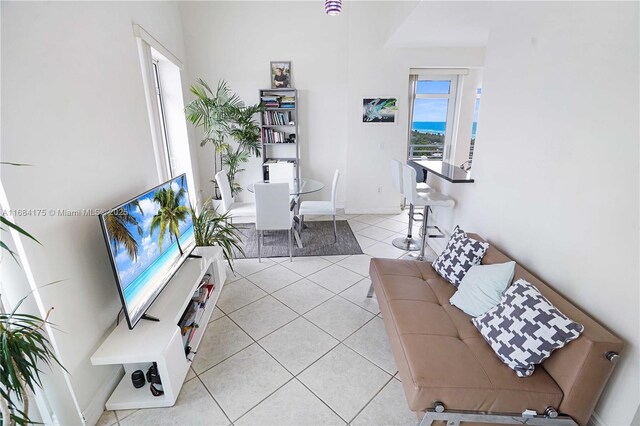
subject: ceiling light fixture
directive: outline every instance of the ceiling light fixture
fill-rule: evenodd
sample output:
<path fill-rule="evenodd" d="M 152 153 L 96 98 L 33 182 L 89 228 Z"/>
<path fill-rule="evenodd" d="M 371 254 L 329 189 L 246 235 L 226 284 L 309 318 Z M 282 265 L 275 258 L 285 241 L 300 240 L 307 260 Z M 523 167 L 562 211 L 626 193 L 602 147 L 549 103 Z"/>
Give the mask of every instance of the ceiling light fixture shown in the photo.
<path fill-rule="evenodd" d="M 325 0 L 325 13 L 332 16 L 339 15 L 341 11 L 342 7 L 342 0 Z"/>

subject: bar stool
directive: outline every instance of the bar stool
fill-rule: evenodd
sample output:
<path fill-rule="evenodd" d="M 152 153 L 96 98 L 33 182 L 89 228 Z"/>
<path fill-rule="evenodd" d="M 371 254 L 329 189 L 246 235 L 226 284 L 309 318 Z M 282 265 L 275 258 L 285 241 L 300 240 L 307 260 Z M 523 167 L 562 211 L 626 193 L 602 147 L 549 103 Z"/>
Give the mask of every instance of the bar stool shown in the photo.
<path fill-rule="evenodd" d="M 392 241 L 393 246 L 406 251 L 420 251 L 421 243 L 419 239 L 413 238 L 412 234 L 412 230 L 415 213 L 414 210 L 414 206 L 410 204 L 409 211 L 409 218 L 408 233 L 406 238 L 397 238 Z M 391 168 L 392 184 L 393 188 L 400 192 L 404 198 L 404 202 L 406 202 L 406 195 L 404 194 L 403 181 L 403 163 L 395 159 L 391 159 Z M 421 184 L 417 184 L 416 191 L 421 192 L 428 192 L 432 190 L 425 182 Z"/>
<path fill-rule="evenodd" d="M 415 187 L 412 183 L 416 181 L 416 172 L 413 167 L 406 165 L 403 168 L 403 184 L 404 194 L 410 204 L 411 207 L 423 207 L 423 224 L 421 232 L 422 241 L 420 248 L 420 254 L 416 256 L 416 260 L 422 261 L 426 260 L 424 254 L 427 243 L 427 239 L 431 237 L 428 230 L 428 214 L 431 207 L 438 207 L 451 208 L 455 206 L 455 202 L 452 198 L 448 196 L 433 190 L 425 193 L 418 193 Z M 440 234 L 432 237 L 441 237 L 445 235 L 437 228 L 436 228 Z"/>

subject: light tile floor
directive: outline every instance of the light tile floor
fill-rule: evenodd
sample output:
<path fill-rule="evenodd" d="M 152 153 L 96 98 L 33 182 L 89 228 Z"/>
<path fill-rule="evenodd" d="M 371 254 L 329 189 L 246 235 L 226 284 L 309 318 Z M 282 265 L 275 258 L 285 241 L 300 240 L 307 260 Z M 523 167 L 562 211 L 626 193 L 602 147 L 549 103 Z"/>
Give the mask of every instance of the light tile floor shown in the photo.
<path fill-rule="evenodd" d="M 393 238 L 406 235 L 407 213 L 396 215 L 339 215 L 338 220 L 348 220 L 363 250 L 363 255 L 294 258 L 292 263 L 286 258 L 236 260 L 234 275 L 228 270 L 228 279 L 176 404 L 169 408 L 117 411 L 105 411 L 98 425 L 180 424 L 225 425 L 415 425 L 418 419 L 407 407 L 376 299 L 365 298 L 370 285 L 368 270 L 370 257 L 402 258 L 408 253 L 391 246 Z M 323 216 L 315 220 L 329 220 Z"/>

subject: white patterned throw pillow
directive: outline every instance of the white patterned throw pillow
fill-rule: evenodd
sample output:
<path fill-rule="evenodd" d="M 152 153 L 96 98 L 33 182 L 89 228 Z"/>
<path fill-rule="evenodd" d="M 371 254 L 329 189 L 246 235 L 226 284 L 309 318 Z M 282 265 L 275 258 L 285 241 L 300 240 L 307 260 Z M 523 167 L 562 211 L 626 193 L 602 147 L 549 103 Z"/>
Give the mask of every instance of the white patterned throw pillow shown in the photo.
<path fill-rule="evenodd" d="M 501 360 L 508 366 L 515 371 L 518 377 L 527 377 L 532 375 L 536 365 L 541 363 L 550 356 L 554 350 L 561 348 L 571 341 L 577 339 L 584 329 L 582 325 L 571 320 L 563 314 L 555 307 L 532 285 L 523 279 L 519 279 L 505 291 L 501 303 L 482 315 L 472 319 L 473 323 Z"/>
<path fill-rule="evenodd" d="M 457 288 L 465 275 L 471 267 L 480 263 L 489 245 L 488 243 L 479 241 L 468 237 L 466 233 L 457 225 L 454 230 L 451 238 L 442 254 L 436 258 L 432 265 L 433 269 L 446 280 Z"/>

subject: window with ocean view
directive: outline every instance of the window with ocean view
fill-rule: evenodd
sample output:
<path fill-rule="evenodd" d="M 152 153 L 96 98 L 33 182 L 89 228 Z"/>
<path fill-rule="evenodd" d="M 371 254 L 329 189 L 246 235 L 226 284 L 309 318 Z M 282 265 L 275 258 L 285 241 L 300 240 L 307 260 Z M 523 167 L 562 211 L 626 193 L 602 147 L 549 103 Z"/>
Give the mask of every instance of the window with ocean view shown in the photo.
<path fill-rule="evenodd" d="M 478 88 L 476 92 L 476 96 L 472 128 L 470 147 L 469 154 L 469 160 L 473 159 L 474 148 L 475 144 L 477 126 L 479 110 L 481 93 L 481 88 Z"/>
<path fill-rule="evenodd" d="M 432 79 L 418 79 L 415 84 L 412 113 L 411 132 L 409 146 L 409 158 L 414 159 L 424 157 L 441 160 L 445 155 L 445 150 L 449 145 L 452 137 L 456 94 L 458 78 L 457 76 L 439 76 Z"/>

